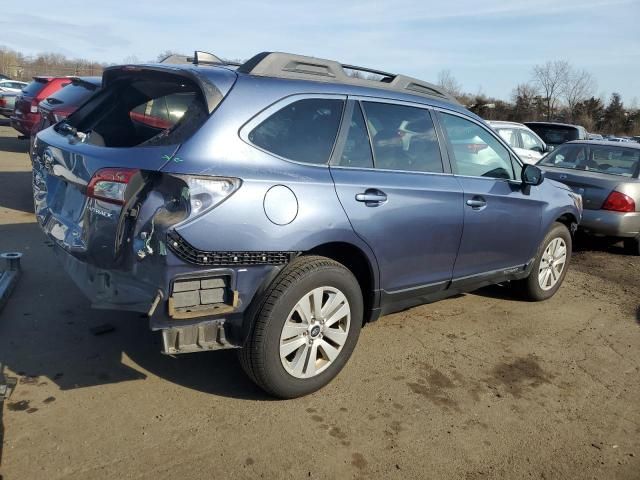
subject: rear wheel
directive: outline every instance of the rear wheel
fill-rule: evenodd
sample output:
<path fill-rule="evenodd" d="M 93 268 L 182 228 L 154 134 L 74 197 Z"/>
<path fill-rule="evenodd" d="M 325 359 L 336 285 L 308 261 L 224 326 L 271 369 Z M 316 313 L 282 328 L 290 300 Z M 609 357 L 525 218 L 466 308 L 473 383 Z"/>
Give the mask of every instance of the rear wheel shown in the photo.
<path fill-rule="evenodd" d="M 640 256 L 640 236 L 635 238 L 629 238 L 624 240 L 624 247 L 626 252 L 630 255 Z"/>
<path fill-rule="evenodd" d="M 265 294 L 264 299 L 256 315 L 253 329 L 245 346 L 239 352 L 241 366 L 259 386 L 272 395 L 282 398 L 293 398 L 308 394 L 326 385 L 339 373 L 348 360 L 357 342 L 363 318 L 363 301 L 359 285 L 353 274 L 341 264 L 324 257 L 311 256 L 298 258 L 282 272 Z"/>
<path fill-rule="evenodd" d="M 535 301 L 545 300 L 553 296 L 560 287 L 565 277 L 572 252 L 572 239 L 567 227 L 563 224 L 556 222 L 547 234 L 540 246 L 531 272 L 528 277 L 517 284 L 525 297 L 530 300 Z"/>

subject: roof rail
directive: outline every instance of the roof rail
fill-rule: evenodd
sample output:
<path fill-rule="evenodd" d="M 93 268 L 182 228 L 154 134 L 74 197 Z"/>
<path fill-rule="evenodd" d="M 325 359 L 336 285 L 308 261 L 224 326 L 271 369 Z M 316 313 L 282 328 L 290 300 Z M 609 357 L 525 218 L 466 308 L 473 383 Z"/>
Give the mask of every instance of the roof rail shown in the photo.
<path fill-rule="evenodd" d="M 261 76 L 308 80 L 347 84 L 386 89 L 448 101 L 458 104 L 457 100 L 439 87 L 430 83 L 403 75 L 393 74 L 368 68 L 344 64 L 331 60 L 279 52 L 262 52 L 249 59 L 237 69 L 238 72 Z M 374 79 L 361 78 L 348 74 L 344 69 L 372 74 L 382 78 Z"/>

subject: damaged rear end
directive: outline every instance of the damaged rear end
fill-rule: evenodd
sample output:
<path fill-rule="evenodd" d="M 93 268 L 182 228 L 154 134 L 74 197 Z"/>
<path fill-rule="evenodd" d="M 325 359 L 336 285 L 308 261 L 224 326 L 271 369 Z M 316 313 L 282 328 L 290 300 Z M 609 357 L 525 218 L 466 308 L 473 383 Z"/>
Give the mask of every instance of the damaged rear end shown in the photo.
<path fill-rule="evenodd" d="M 34 202 L 37 219 L 45 233 L 54 241 L 63 265 L 94 307 L 142 312 L 151 315 L 151 328 L 163 330 L 166 354 L 232 346 L 220 320 L 201 321 L 215 314 L 233 313 L 238 301 L 233 272 L 218 269 L 212 274 L 208 262 L 184 262 L 188 247 L 170 239 L 172 229 L 202 215 L 222 202 L 240 187 L 240 179 L 231 178 L 172 174 L 161 171 L 168 163 L 181 161 L 177 151 L 206 121 L 234 85 L 236 74 L 225 68 L 209 68 L 158 66 L 126 66 L 107 69 L 103 77 L 103 90 L 67 119 L 39 133 L 32 148 Z M 179 329 L 175 325 L 175 320 L 181 320 Z"/>

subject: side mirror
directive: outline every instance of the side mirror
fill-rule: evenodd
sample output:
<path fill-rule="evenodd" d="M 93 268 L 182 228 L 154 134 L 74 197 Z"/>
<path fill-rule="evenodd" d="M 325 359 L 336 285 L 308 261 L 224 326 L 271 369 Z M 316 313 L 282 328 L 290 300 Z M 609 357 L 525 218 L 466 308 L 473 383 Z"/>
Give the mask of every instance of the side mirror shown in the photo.
<path fill-rule="evenodd" d="M 535 186 L 539 185 L 543 182 L 544 178 L 544 172 L 538 167 L 534 165 L 528 164 L 523 167 L 521 176 L 522 182 L 525 185 Z"/>
<path fill-rule="evenodd" d="M 552 152 L 555 148 L 555 146 L 551 145 L 547 145 L 545 151 L 548 152 Z"/>
<path fill-rule="evenodd" d="M 541 154 L 545 152 L 545 149 L 543 147 L 536 145 L 529 150 L 531 150 Z"/>

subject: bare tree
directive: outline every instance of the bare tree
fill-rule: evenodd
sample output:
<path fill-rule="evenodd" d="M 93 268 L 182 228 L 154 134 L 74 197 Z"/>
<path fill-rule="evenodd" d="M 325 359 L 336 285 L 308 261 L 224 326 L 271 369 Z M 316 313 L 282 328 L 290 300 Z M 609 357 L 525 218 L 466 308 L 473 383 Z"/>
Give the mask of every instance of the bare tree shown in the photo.
<path fill-rule="evenodd" d="M 556 109 L 559 103 L 560 96 L 566 84 L 571 68 L 568 62 L 563 60 L 557 61 L 549 61 L 542 65 L 535 65 L 532 73 L 534 85 L 539 87 L 545 102 L 545 112 L 547 120 L 551 120 Z"/>
<path fill-rule="evenodd" d="M 140 59 L 135 55 L 129 55 L 125 57 L 124 56 L 123 63 L 126 64 L 137 64 L 141 63 Z"/>
<path fill-rule="evenodd" d="M 595 89 L 595 81 L 590 73 L 585 70 L 570 69 L 567 75 L 566 81 L 562 89 L 562 95 L 567 105 L 570 119 L 573 123 L 576 117 L 578 104 L 591 97 Z"/>
<path fill-rule="evenodd" d="M 437 85 L 445 91 L 454 97 L 460 97 L 462 93 L 462 86 L 453 75 L 450 70 L 443 70 L 438 73 Z"/>

